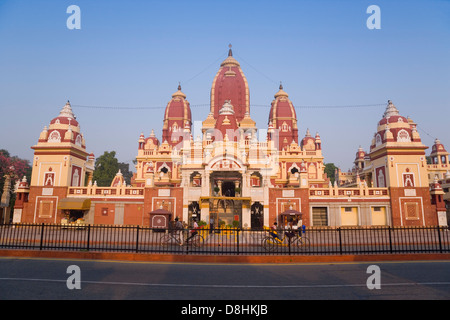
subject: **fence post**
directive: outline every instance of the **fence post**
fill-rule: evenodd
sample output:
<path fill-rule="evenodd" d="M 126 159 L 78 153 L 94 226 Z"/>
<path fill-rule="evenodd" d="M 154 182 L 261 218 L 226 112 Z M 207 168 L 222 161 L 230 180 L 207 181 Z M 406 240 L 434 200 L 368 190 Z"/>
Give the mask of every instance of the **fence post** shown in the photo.
<path fill-rule="evenodd" d="M 442 243 L 441 238 L 440 227 L 438 224 L 437 228 L 438 232 L 439 246 L 439 252 L 442 253 Z"/>
<path fill-rule="evenodd" d="M 139 241 L 139 225 L 137 225 L 136 236 L 136 253 L 138 253 Z"/>
<path fill-rule="evenodd" d="M 392 237 L 391 230 L 391 226 L 388 226 L 389 236 L 389 241 L 390 251 L 391 255 L 393 253 L 392 244 Z"/>
<path fill-rule="evenodd" d="M 291 255 L 291 238 L 292 237 L 288 236 L 288 254 Z"/>
<path fill-rule="evenodd" d="M 43 222 L 41 226 L 41 230 L 40 245 L 39 250 L 42 250 L 43 246 L 43 242 L 44 228 L 44 224 Z"/>
<path fill-rule="evenodd" d="M 341 256 L 343 254 L 342 245 L 341 229 L 342 228 L 338 227 L 339 241 L 340 252 Z"/>
<path fill-rule="evenodd" d="M 91 226 L 92 225 L 88 224 L 88 229 L 87 242 L 87 246 L 86 250 L 89 251 L 90 247 L 90 234 Z"/>
<path fill-rule="evenodd" d="M 239 243 L 240 245 L 239 238 L 239 233 L 240 229 L 238 228 L 236 228 L 237 244 L 237 255 L 239 255 Z"/>

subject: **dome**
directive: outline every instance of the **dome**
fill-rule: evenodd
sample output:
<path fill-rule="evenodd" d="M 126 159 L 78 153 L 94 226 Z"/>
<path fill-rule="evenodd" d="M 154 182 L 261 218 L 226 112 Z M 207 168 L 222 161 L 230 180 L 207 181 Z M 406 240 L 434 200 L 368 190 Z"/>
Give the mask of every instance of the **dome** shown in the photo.
<path fill-rule="evenodd" d="M 68 101 L 61 110 L 59 115 L 51 120 L 49 127 L 45 127 L 40 136 L 38 141 L 46 143 L 68 143 L 73 144 L 83 149 L 85 148 L 85 143 L 83 135 L 80 132 L 80 127 L 78 122 L 73 112 L 69 101 Z"/>
<path fill-rule="evenodd" d="M 277 118 L 288 118 L 297 120 L 296 112 L 294 107 L 292 103 L 289 99 L 288 95 L 283 89 L 283 87 L 280 83 L 279 91 L 275 94 L 275 98 L 272 102 L 271 107 L 269 114 L 269 122 L 272 121 L 272 125 L 276 128 L 278 127 L 276 122 Z"/>
<path fill-rule="evenodd" d="M 301 144 L 303 150 L 309 150 L 311 151 L 316 150 L 316 139 L 311 136 L 309 129 L 307 129 L 306 133 L 304 138 L 302 139 Z"/>
<path fill-rule="evenodd" d="M 378 123 L 377 128 L 377 132 L 375 135 L 376 146 L 387 141 L 404 143 L 405 142 L 411 142 L 413 138 L 418 138 L 416 132 L 415 127 L 413 128 L 412 124 L 412 120 L 400 115 L 399 111 L 392 102 L 391 100 L 388 100 L 388 104 L 382 118 Z"/>
<path fill-rule="evenodd" d="M 397 127 L 410 128 L 409 121 L 407 118 L 400 115 L 398 110 L 392 102 L 391 100 L 388 100 L 388 104 L 382 118 L 378 123 L 379 130 L 385 128 L 386 125 L 389 125 L 391 127 Z"/>
<path fill-rule="evenodd" d="M 444 146 L 439 139 L 436 138 L 433 146 L 432 147 L 432 154 L 443 153 L 447 153 L 447 152 Z"/>
<path fill-rule="evenodd" d="M 150 144 L 154 145 L 155 146 L 159 146 L 159 141 L 156 137 L 155 132 L 154 134 L 154 130 L 153 129 L 149 137 L 145 139 L 144 140 L 145 145 Z M 149 142 L 150 141 L 152 142 Z"/>
<path fill-rule="evenodd" d="M 76 127 L 80 126 L 79 125 L 74 115 L 69 100 L 61 110 L 59 115 L 50 121 L 50 124 L 61 124 L 68 125 Z"/>
<path fill-rule="evenodd" d="M 359 147 L 357 153 L 356 151 L 355 161 L 360 160 L 364 160 L 364 159 L 366 155 L 366 154 L 362 148 L 363 147 Z"/>
<path fill-rule="evenodd" d="M 167 104 L 165 111 L 163 123 L 163 141 L 168 141 L 172 146 L 180 142 L 181 137 L 179 133 L 183 131 L 187 123 L 190 126 L 192 123 L 192 118 L 190 106 L 189 102 L 186 100 L 186 96 L 181 90 L 181 85 L 179 85 L 177 91 L 172 95 L 172 99 Z"/>
<path fill-rule="evenodd" d="M 298 135 L 297 118 L 295 109 L 292 103 L 289 99 L 288 95 L 283 89 L 283 87 L 280 83 L 279 91 L 275 94 L 274 99 L 271 104 L 271 109 L 270 109 L 268 122 L 270 126 L 277 130 L 279 138 L 278 141 L 278 148 L 281 150 L 289 145 L 293 142 L 298 143 Z"/>
<path fill-rule="evenodd" d="M 225 101 L 230 101 L 233 106 L 237 121 L 240 122 L 245 116 L 245 114 L 250 112 L 249 87 L 245 76 L 241 69 L 239 64 L 234 57 L 230 46 L 228 57 L 221 63 L 220 68 L 213 81 L 211 92 L 211 111 L 216 119 Z"/>

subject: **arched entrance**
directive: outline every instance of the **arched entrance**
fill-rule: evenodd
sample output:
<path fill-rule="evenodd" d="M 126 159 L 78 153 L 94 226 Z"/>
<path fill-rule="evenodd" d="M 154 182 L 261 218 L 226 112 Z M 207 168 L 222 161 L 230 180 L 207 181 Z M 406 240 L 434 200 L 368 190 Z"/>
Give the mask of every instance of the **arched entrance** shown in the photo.
<path fill-rule="evenodd" d="M 263 205 L 259 202 L 255 202 L 251 207 L 251 229 L 254 230 L 262 229 L 264 224 L 264 209 Z"/>
<path fill-rule="evenodd" d="M 187 222 L 189 226 L 192 226 L 192 219 L 195 218 L 198 223 L 201 219 L 201 212 L 199 204 L 197 201 L 193 201 L 195 202 L 191 202 L 188 206 L 188 220 Z"/>

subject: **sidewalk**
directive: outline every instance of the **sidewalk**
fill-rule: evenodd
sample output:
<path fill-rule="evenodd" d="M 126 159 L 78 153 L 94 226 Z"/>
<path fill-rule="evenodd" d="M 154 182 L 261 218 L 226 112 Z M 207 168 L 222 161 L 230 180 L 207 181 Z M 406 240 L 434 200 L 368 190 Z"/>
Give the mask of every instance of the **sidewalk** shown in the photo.
<path fill-rule="evenodd" d="M 57 251 L 10 250 L 0 249 L 0 257 L 45 259 L 94 260 L 124 261 L 133 262 L 189 263 L 224 263 L 231 264 L 235 263 L 262 264 L 269 264 L 273 263 L 280 264 L 311 263 L 347 263 L 380 262 L 409 261 L 427 261 L 450 260 L 450 254 L 401 254 L 339 255 L 297 255 L 293 256 L 279 255 L 266 255 L 262 256 L 254 255 L 194 255 L 196 254 L 184 255 L 163 254 L 125 253 L 91 252 Z"/>

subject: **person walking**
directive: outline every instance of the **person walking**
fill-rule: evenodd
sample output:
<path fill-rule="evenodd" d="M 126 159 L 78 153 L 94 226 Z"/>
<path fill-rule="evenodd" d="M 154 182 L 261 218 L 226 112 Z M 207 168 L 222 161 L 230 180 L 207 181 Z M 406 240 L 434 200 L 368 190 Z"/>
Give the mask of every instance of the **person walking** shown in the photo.
<path fill-rule="evenodd" d="M 178 237 L 179 245 L 182 246 L 183 244 L 184 237 L 183 234 L 183 224 L 179 219 L 177 216 L 175 219 L 175 228 L 176 236 Z"/>

